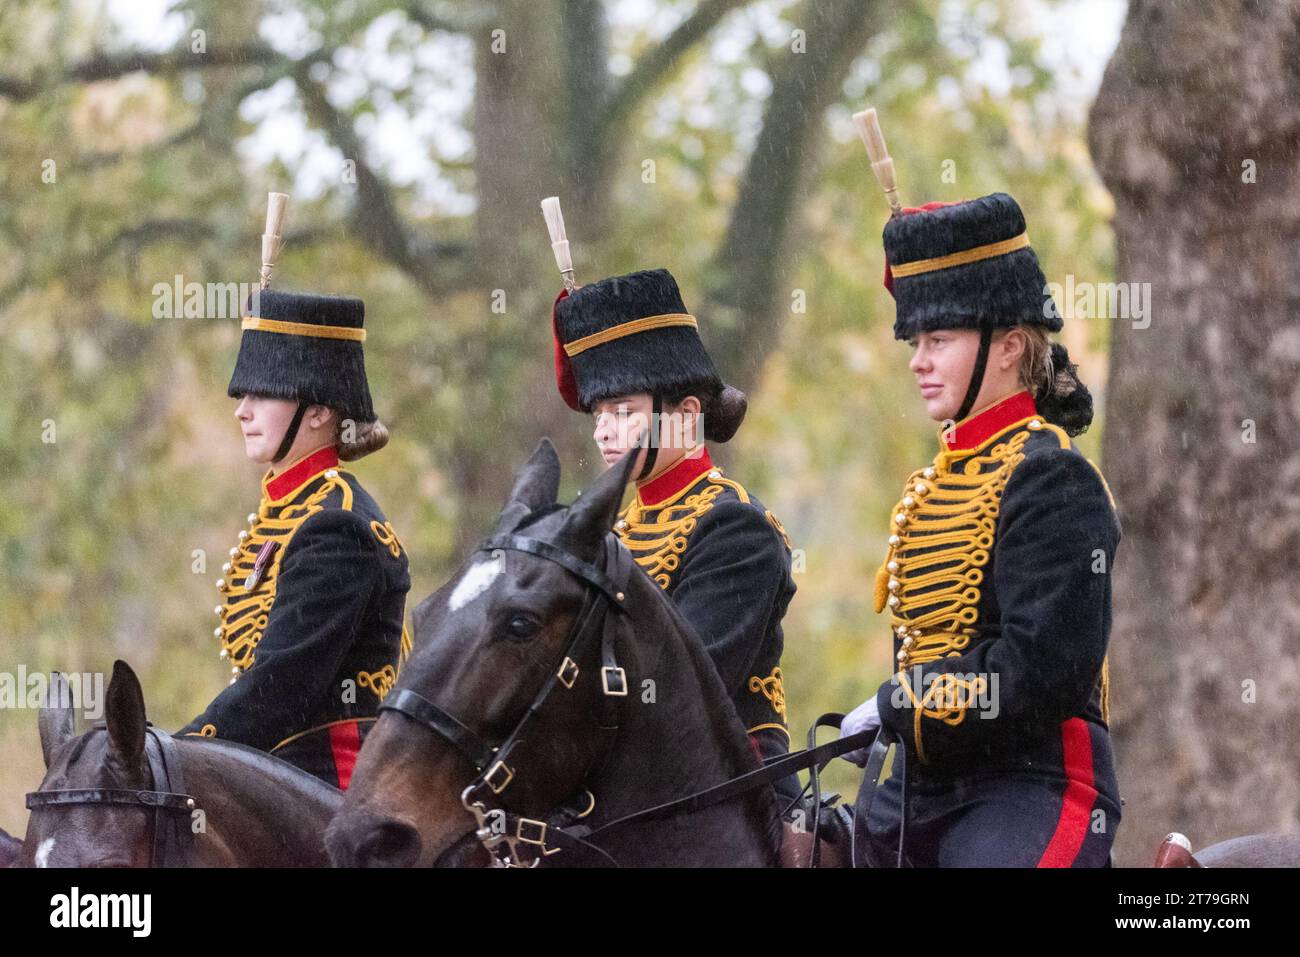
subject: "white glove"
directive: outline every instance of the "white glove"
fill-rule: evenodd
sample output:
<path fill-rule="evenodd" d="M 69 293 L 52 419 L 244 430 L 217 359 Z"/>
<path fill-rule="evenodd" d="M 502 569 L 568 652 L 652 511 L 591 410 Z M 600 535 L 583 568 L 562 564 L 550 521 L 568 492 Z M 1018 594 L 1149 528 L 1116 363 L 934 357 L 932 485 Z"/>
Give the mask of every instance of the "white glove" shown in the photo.
<path fill-rule="evenodd" d="M 846 716 L 841 725 L 841 738 L 864 731 L 881 727 L 876 699 L 873 695 Z M 860 767 L 865 767 L 871 747 L 867 746 L 842 754 L 842 758 Z"/>

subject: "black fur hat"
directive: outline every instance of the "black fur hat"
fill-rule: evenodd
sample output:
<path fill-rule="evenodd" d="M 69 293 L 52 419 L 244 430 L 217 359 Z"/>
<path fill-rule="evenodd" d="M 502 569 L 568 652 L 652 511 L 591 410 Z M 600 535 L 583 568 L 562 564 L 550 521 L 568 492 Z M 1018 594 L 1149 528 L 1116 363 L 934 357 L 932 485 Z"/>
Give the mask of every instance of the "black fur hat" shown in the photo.
<path fill-rule="evenodd" d="M 1029 245 L 1024 215 L 1014 199 L 1003 192 L 953 204 L 932 204 L 889 219 L 883 233 L 887 265 L 886 283 L 896 300 L 895 338 L 900 340 L 938 329 L 974 329 L 1032 324 L 1057 333 L 1063 326 L 1034 251 Z"/>
<path fill-rule="evenodd" d="M 240 350 L 227 393 L 236 398 L 249 393 L 330 406 L 359 424 L 376 421 L 364 365 L 364 304 L 360 299 L 284 292 L 266 289 L 254 294 L 246 307 Z"/>
<path fill-rule="evenodd" d="M 595 403 L 612 396 L 644 392 L 661 395 L 696 391 L 704 403 L 705 438 L 726 442 L 743 419 L 746 405 L 743 393 L 723 383 L 699 335 L 696 319 L 688 314 L 676 282 L 666 269 L 653 269 L 601 280 L 581 287 L 557 299 L 553 313 L 557 385 L 567 404 L 576 410 L 588 412 Z"/>

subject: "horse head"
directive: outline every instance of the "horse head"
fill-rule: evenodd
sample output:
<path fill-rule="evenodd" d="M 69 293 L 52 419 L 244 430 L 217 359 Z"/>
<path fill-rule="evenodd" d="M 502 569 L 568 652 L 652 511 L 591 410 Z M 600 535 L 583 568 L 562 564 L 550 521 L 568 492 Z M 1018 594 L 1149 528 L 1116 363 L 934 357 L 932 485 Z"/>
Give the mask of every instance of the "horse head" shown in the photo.
<path fill-rule="evenodd" d="M 335 865 L 385 866 L 480 863 L 487 859 L 475 837 L 516 863 L 522 849 L 535 861 L 554 852 L 546 833 L 562 842 L 554 822 L 562 819 L 596 827 L 755 768 L 758 758 L 702 644 L 670 601 L 611 533 L 636 456 L 629 454 L 593 482 L 570 507 L 556 505 L 560 467 L 553 448 L 545 439 L 522 470 L 493 533 L 451 580 L 414 610 L 415 647 L 362 749 L 342 810 L 327 831 L 326 842 Z M 778 824 L 771 789 L 696 817 L 696 828 L 647 824 L 632 835 L 609 835 L 622 859 L 636 864 L 691 858 L 702 844 L 722 863 L 767 863 Z M 606 853 L 589 843 L 579 850 Z"/>
<path fill-rule="evenodd" d="M 120 659 L 115 665 L 107 693 L 105 726 L 75 735 L 75 714 L 66 680 L 56 672 L 51 679 L 50 702 L 39 710 L 38 725 L 46 772 L 40 792 L 73 790 L 142 791 L 151 788 L 151 775 L 145 753 L 146 719 L 142 690 L 134 671 Z M 22 865 L 41 867 L 149 867 L 153 842 L 153 809 L 145 805 L 68 803 L 64 805 L 33 806 L 22 850 Z M 109 846 L 102 838 L 106 832 L 116 835 Z"/>
<path fill-rule="evenodd" d="M 386 703 L 408 690 L 434 702 L 482 741 L 501 742 L 522 718 L 540 687 L 555 670 L 586 595 L 585 583 L 557 563 L 521 552 L 495 548 L 476 551 L 447 584 L 423 601 L 414 611 L 415 647 Z M 342 810 L 327 833 L 327 844 L 336 863 L 403 866 L 430 864 L 476 824 L 460 800 L 461 789 L 480 773 L 472 757 L 436 734 L 413 730 L 409 716 L 385 709 L 367 737 Z M 583 562 L 597 562 L 621 502 L 633 459 L 604 473 L 568 509 L 556 505 L 561 467 L 552 444 L 544 439 L 517 476 L 514 488 L 495 526 L 495 536 L 526 532 L 531 540 L 545 542 Z M 548 710 L 535 730 L 556 747 L 533 749 L 514 771 L 511 799 L 524 809 L 557 803 L 591 761 L 590 735 L 582 734 L 594 706 L 600 667 L 594 659 L 577 663 L 581 673 L 561 706 Z M 462 782 L 456 789 L 432 786 L 443 781 Z"/>

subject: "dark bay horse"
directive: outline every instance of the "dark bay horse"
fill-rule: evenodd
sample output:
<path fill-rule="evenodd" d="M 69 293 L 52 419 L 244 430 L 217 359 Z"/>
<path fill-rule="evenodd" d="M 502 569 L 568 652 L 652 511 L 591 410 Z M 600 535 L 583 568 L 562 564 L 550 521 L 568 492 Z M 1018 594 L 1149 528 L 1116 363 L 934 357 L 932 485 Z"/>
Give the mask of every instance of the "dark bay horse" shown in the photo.
<path fill-rule="evenodd" d="M 52 706 L 40 709 L 39 731 L 47 771 L 40 790 L 29 796 L 30 815 L 19 866 L 57 867 L 168 866 L 329 866 L 322 833 L 341 803 L 342 793 L 280 759 L 242 745 L 212 739 L 173 737 L 148 726 L 140 683 L 129 665 L 117 660 L 107 692 L 105 726 L 75 735 L 75 714 L 59 675 L 52 684 Z M 171 843 L 166 860 L 159 861 L 160 829 Z M 161 768 L 168 780 L 159 781 Z"/>
<path fill-rule="evenodd" d="M 561 808 L 590 832 L 630 814 L 729 780 L 760 766 L 741 722 L 701 642 L 657 585 L 638 568 L 611 532 L 636 455 L 630 454 L 591 484 L 571 507 L 557 506 L 560 462 L 545 439 L 520 473 L 492 539 L 452 579 L 415 609 L 416 646 L 361 752 L 342 809 L 327 831 L 327 845 L 336 866 L 404 866 L 487 861 L 474 836 L 477 827 L 511 820 L 545 863 L 557 865 L 710 866 L 776 866 L 783 831 L 775 791 L 764 785 L 711 806 L 659 820 L 636 821 L 591 835 L 589 846 L 556 851 L 542 826 Z M 489 801 L 487 821 L 472 814 L 461 793 L 477 779 Z M 602 621 L 588 621 L 594 607 L 605 608 Z M 388 702 L 413 702 L 407 711 L 392 710 Z M 509 750 L 492 752 L 509 738 Z"/>

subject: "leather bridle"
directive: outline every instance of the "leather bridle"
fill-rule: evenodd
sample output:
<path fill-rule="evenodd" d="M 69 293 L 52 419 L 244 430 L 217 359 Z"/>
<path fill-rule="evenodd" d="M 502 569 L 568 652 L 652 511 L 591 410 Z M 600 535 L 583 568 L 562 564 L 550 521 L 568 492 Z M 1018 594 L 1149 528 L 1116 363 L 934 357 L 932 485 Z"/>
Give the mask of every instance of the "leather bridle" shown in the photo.
<path fill-rule="evenodd" d="M 26 794 L 26 807 L 31 810 L 88 805 L 112 805 L 153 809 L 152 867 L 182 867 L 190 865 L 194 839 L 191 821 L 196 805 L 195 799 L 185 792 L 181 764 L 173 737 L 166 732 L 147 726 L 144 748 L 152 779 L 153 789 L 88 788 L 39 790 Z M 94 728 L 86 734 L 103 731 L 107 729 Z"/>
<path fill-rule="evenodd" d="M 573 690 L 589 647 L 600 636 L 601 692 L 597 731 L 596 756 L 588 773 L 601 769 L 612 748 L 620 723 L 620 701 L 628 696 L 627 676 L 617 659 L 617 632 L 626 625 L 627 581 L 634 568 L 631 557 L 612 532 L 603 541 L 604 570 L 550 543 L 516 534 L 495 535 L 479 546 L 482 551 L 512 550 L 534 555 L 559 565 L 585 583 L 585 594 L 558 666 L 552 670 L 519 722 L 500 744 L 493 746 L 447 710 L 410 689 L 397 689 L 385 699 L 380 709 L 399 712 L 454 745 L 480 773 L 462 792 L 462 804 L 477 818 L 477 835 L 499 866 L 535 866 L 544 857 L 561 849 L 548 847 L 548 838 L 554 836 L 555 813 L 544 819 L 527 818 L 507 811 L 498 800 L 514 780 L 523 748 L 540 711 L 555 692 Z M 584 810 L 558 812 L 564 818 L 584 818 L 595 805 L 592 797 Z"/>
<path fill-rule="evenodd" d="M 612 532 L 603 542 L 604 570 L 547 542 L 514 534 L 498 534 L 480 545 L 480 550 L 518 550 L 559 564 L 586 584 L 586 594 L 558 667 L 553 669 L 520 721 L 499 745 L 493 746 L 451 713 L 411 689 L 394 689 L 379 708 L 396 711 L 447 741 L 470 761 L 480 774 L 461 792 L 462 805 L 476 818 L 475 835 L 489 853 L 495 867 L 533 867 L 560 850 L 584 850 L 598 855 L 607 864 L 618 866 L 613 857 L 590 841 L 595 835 L 620 826 L 662 819 L 711 807 L 801 770 L 813 768 L 814 836 L 820 825 L 820 771 L 833 758 L 871 743 L 868 770 L 855 805 L 853 842 L 855 867 L 869 864 L 865 821 L 890 742 L 886 731 L 865 730 L 816 747 L 813 738 L 818 726 L 839 726 L 842 714 L 823 715 L 811 729 L 809 749 L 783 756 L 745 774 L 687 796 L 630 814 L 592 828 L 581 823 L 596 806 L 591 790 L 582 790 L 576 799 L 540 818 L 529 818 L 505 809 L 499 798 L 516 778 L 519 756 L 539 712 L 553 693 L 574 688 L 585 652 L 599 632 L 601 636 L 601 698 L 596 755 L 584 777 L 589 778 L 606 764 L 618 731 L 620 701 L 628 696 L 627 676 L 616 657 L 617 630 L 630 627 L 626 605 L 628 579 L 635 569 L 631 556 Z"/>

